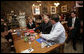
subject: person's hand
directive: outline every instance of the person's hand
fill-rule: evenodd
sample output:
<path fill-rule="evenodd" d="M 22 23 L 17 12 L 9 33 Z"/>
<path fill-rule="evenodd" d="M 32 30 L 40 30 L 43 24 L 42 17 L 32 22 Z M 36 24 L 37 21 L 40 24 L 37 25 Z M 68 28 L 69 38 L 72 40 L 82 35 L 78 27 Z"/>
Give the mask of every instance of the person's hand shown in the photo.
<path fill-rule="evenodd" d="M 9 39 L 9 42 L 12 42 L 12 39 Z"/>
<path fill-rule="evenodd" d="M 69 27 L 70 30 L 74 29 L 74 27 Z"/>
<path fill-rule="evenodd" d="M 43 34 L 39 34 L 40 38 L 42 35 Z"/>
<path fill-rule="evenodd" d="M 6 25 L 8 24 L 4 23 L 5 26 L 8 26 Z"/>
<path fill-rule="evenodd" d="M 1 21 L 4 21 L 4 19 L 1 19 Z"/>
<path fill-rule="evenodd" d="M 35 30 L 35 28 L 32 29 Z"/>
<path fill-rule="evenodd" d="M 13 32 L 11 29 L 7 32 Z"/>
<path fill-rule="evenodd" d="M 11 45 L 11 47 L 14 47 L 14 45 Z"/>
<path fill-rule="evenodd" d="M 42 36 L 42 32 L 40 32 L 39 36 L 41 37 Z"/>

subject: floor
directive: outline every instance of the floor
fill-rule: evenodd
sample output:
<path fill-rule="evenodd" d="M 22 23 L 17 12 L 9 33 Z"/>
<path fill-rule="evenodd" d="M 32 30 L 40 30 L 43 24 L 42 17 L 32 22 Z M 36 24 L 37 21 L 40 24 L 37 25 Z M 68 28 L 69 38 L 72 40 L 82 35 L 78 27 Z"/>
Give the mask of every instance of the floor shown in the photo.
<path fill-rule="evenodd" d="M 74 50 L 72 46 L 72 43 L 70 41 L 68 44 L 66 43 L 65 42 L 64 53 L 83 53 L 83 42 L 77 42 L 76 48 L 77 46 L 77 51 Z"/>

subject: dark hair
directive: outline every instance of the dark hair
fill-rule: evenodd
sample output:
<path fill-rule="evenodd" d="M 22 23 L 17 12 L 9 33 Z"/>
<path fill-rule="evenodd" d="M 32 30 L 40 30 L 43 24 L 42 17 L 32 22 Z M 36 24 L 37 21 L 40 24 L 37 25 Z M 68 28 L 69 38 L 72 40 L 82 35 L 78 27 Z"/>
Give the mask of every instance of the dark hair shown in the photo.
<path fill-rule="evenodd" d="M 8 27 L 4 25 L 1 25 L 1 32 L 8 31 L 7 27 L 8 29 Z"/>
<path fill-rule="evenodd" d="M 53 16 L 52 14 L 51 20 L 55 20 L 53 21 L 57 22 L 59 21 L 59 15 L 58 14 L 54 14 Z"/>
<path fill-rule="evenodd" d="M 1 25 L 1 32 L 4 32 L 4 25 Z"/>
<path fill-rule="evenodd" d="M 76 14 L 76 12 L 74 11 L 70 12 Z"/>

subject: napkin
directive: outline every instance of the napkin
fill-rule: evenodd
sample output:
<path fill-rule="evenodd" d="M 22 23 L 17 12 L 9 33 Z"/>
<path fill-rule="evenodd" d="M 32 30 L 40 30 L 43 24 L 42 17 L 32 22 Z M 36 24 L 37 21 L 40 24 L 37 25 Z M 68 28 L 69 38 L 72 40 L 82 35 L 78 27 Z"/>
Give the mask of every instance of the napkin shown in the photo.
<path fill-rule="evenodd" d="M 29 49 L 27 49 L 21 52 L 22 53 L 30 53 L 35 50 L 31 48 Z"/>

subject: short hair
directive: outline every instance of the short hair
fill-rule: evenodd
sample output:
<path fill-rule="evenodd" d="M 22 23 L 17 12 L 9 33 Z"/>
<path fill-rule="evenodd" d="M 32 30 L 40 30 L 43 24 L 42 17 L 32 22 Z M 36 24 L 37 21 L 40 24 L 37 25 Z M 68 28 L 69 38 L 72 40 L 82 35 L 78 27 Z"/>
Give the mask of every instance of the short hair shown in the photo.
<path fill-rule="evenodd" d="M 70 12 L 76 14 L 76 12 L 74 11 Z"/>
<path fill-rule="evenodd" d="M 48 16 L 44 15 L 43 18 L 48 20 L 49 22 L 49 20 Z"/>
<path fill-rule="evenodd" d="M 52 14 L 51 20 L 55 20 L 53 21 L 57 22 L 59 21 L 59 15 L 58 14 L 54 14 L 53 16 Z"/>

